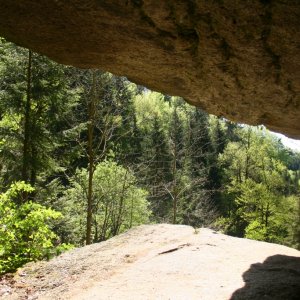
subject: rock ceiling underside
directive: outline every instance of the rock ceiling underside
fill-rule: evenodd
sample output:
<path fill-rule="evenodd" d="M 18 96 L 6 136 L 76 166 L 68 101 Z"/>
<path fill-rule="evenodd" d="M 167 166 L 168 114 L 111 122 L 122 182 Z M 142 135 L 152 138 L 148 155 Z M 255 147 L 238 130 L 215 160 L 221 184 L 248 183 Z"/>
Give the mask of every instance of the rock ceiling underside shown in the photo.
<path fill-rule="evenodd" d="M 134 82 L 167 94 L 181 96 L 190 103 L 198 106 L 210 113 L 236 121 L 254 125 L 265 124 L 270 130 L 279 131 L 292 137 L 300 137 L 300 0 L 254 0 L 248 1 L 240 0 L 185 0 L 143 0 L 120 1 L 114 0 L 36 0 L 10 1 L 0 0 L 0 35 L 16 43 L 48 56 L 58 62 L 84 68 L 97 68 L 127 77 Z"/>

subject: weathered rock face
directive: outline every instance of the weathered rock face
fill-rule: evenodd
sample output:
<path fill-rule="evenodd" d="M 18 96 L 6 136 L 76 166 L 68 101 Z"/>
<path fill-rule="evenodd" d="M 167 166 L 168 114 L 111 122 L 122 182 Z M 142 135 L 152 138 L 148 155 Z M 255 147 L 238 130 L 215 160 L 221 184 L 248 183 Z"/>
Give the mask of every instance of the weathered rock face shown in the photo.
<path fill-rule="evenodd" d="M 280 300 L 284 299 L 299 300 L 300 288 L 300 251 L 280 245 L 227 236 L 206 228 L 202 228 L 197 231 L 190 226 L 178 225 L 158 224 L 140 226 L 107 241 L 75 249 L 47 262 L 30 263 L 18 271 L 13 281 L 8 284 L 0 279 L 0 298 L 8 300 L 33 299 L 47 300 L 60 299 L 80 300 L 101 299 L 120 299 L 124 300 L 145 299 L 234 300 Z"/>
<path fill-rule="evenodd" d="M 202 108 L 211 113 L 237 121 L 252 124 L 264 124 L 271 129 L 300 139 L 300 0 L 252 0 L 245 1 L 221 0 L 217 1 L 195 0 L 126 0 L 100 0 L 32 0 L 14 1 L 0 0 L 0 34 L 10 40 L 44 54 L 59 62 L 85 68 L 96 67 L 120 75 L 124 75 L 135 82 L 168 94 L 182 96 L 189 102 Z"/>

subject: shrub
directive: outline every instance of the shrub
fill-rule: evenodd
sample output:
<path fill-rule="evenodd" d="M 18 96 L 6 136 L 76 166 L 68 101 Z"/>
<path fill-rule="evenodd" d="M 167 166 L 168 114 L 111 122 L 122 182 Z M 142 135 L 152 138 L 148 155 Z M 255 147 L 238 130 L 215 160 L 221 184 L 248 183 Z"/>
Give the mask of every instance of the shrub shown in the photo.
<path fill-rule="evenodd" d="M 132 227 L 142 224 L 149 223 L 149 216 L 152 214 L 149 208 L 149 204 L 146 199 L 148 193 L 143 189 L 139 188 L 136 183 L 136 179 L 132 171 L 112 161 L 103 161 L 96 166 L 93 179 L 93 226 L 92 230 L 93 238 L 93 242 L 103 241 Z M 71 187 L 66 190 L 61 200 L 66 206 L 64 213 L 68 221 L 68 225 L 72 230 L 69 235 L 69 241 L 78 245 L 84 244 L 86 225 L 86 215 L 81 213 L 83 209 L 87 209 L 88 170 L 84 169 L 79 169 L 71 180 Z"/>
<path fill-rule="evenodd" d="M 36 203 L 29 201 L 19 205 L 16 204 L 16 199 L 20 199 L 24 193 L 31 193 L 34 189 L 29 185 L 22 182 L 13 183 L 5 193 L 0 194 L 0 274 L 14 271 L 19 267 L 28 262 L 40 260 L 49 256 L 49 253 L 53 252 L 54 247 L 54 243 L 57 239 L 56 235 L 51 229 L 49 221 L 63 217 L 60 213 Z"/>

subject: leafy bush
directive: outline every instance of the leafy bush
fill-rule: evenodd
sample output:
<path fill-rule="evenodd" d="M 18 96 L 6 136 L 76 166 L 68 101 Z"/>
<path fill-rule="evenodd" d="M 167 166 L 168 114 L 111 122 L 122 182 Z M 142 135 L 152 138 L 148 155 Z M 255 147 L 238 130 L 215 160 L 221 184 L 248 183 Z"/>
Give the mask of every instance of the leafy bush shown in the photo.
<path fill-rule="evenodd" d="M 17 200 L 21 198 L 24 193 L 31 193 L 34 189 L 29 185 L 22 182 L 13 183 L 5 193 L 0 194 L 0 274 L 14 271 L 19 267 L 30 261 L 34 261 L 49 257 L 49 253 L 52 253 L 55 248 L 54 243 L 57 239 L 56 234 L 51 230 L 50 221 L 56 219 L 61 218 L 62 214 L 51 209 L 30 201 L 17 205 Z"/>
<path fill-rule="evenodd" d="M 146 199 L 147 192 L 136 185 L 136 179 L 134 175 L 130 170 L 123 167 L 112 161 L 104 161 L 96 166 L 93 179 L 93 241 L 96 242 L 105 240 L 130 228 L 137 225 L 148 223 L 151 212 L 149 208 L 149 204 Z M 61 200 L 66 206 L 64 213 L 68 222 L 67 226 L 71 228 L 69 236 L 69 241 L 78 245 L 84 245 L 86 225 L 86 215 L 81 212 L 87 208 L 88 173 L 86 169 L 79 169 L 71 180 L 71 187 L 66 190 Z"/>
<path fill-rule="evenodd" d="M 267 234 L 267 230 L 266 226 L 257 220 L 254 220 L 246 227 L 245 232 L 245 237 L 250 239 L 262 241 L 265 241 Z"/>

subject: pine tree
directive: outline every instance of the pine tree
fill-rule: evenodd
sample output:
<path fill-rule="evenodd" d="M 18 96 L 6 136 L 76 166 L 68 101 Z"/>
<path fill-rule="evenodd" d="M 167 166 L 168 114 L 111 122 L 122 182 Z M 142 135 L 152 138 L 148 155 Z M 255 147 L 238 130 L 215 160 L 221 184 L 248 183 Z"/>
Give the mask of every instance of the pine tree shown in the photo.
<path fill-rule="evenodd" d="M 1 66 L 0 71 L 1 75 L 0 90 L 1 103 L 0 108 L 1 114 L 0 135 L 2 140 L 0 156 L 2 163 L 2 176 L 4 186 L 18 180 L 24 180 L 34 186 L 54 173 L 59 167 L 60 163 L 53 157 L 53 153 L 59 148 L 63 130 L 60 126 L 58 120 L 64 118 L 68 105 L 72 100 L 72 92 L 69 88 L 65 75 L 65 67 L 60 66 L 44 57 L 22 48 L 1 40 Z"/>
<path fill-rule="evenodd" d="M 143 178 L 143 183 L 149 189 L 150 193 L 148 198 L 151 204 L 151 208 L 158 220 L 167 220 L 168 212 L 171 206 L 171 200 L 165 186 L 171 179 L 171 158 L 166 136 L 161 126 L 158 116 L 156 114 L 153 119 L 151 128 L 149 133 L 149 137 L 145 137 L 143 144 L 143 162 L 140 173 Z"/>

